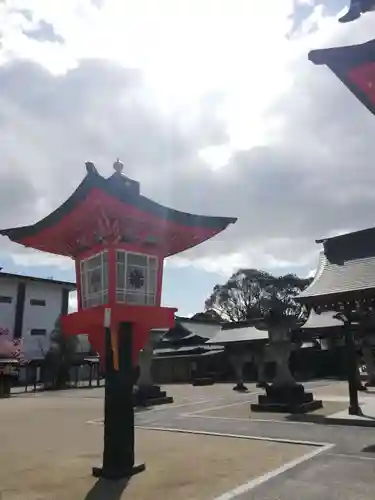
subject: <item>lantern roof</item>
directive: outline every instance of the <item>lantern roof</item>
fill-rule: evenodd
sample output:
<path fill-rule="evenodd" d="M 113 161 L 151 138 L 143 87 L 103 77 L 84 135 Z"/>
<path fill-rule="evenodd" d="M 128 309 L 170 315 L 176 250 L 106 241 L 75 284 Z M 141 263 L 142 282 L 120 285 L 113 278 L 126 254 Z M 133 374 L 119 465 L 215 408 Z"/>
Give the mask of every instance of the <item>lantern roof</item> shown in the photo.
<path fill-rule="evenodd" d="M 323 243 L 324 248 L 320 255 L 319 264 L 313 282 L 295 298 L 300 302 L 308 304 L 324 303 L 328 304 L 343 301 L 367 299 L 375 296 L 375 228 L 367 229 L 320 240 L 316 243 Z"/>
<path fill-rule="evenodd" d="M 375 114 L 375 39 L 362 44 L 331 48 L 314 50 L 309 53 L 309 58 L 314 64 L 321 65 L 326 65 L 371 113 Z"/>
<path fill-rule="evenodd" d="M 41 220 L 31 225 L 0 230 L 0 234 L 20 244 L 51 253 L 73 257 L 97 245 L 116 242 L 134 244 L 137 248 L 156 247 L 159 254 L 166 256 L 175 254 L 192 247 L 212 237 L 223 230 L 229 225 L 236 222 L 237 218 L 198 215 L 180 211 L 162 205 L 140 194 L 140 184 L 122 174 L 123 164 L 118 159 L 114 165 L 115 173 L 107 178 L 100 175 L 92 162 L 86 162 L 86 176 L 72 195 L 58 208 Z"/>

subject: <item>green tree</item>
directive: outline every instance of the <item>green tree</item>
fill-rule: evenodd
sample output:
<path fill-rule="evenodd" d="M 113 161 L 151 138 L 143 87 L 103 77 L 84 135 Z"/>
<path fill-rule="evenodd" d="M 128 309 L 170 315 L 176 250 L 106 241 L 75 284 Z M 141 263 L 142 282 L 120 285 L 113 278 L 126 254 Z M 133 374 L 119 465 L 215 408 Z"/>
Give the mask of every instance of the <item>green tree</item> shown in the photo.
<path fill-rule="evenodd" d="M 235 322 L 265 317 L 271 309 L 281 315 L 299 317 L 301 313 L 301 306 L 293 299 L 311 283 L 312 279 L 300 278 L 293 274 L 288 274 L 281 276 L 275 276 L 265 271 L 254 269 L 240 269 L 230 277 L 225 284 L 215 286 L 211 295 L 206 301 L 205 308 L 215 311 L 223 320 Z"/>
<path fill-rule="evenodd" d="M 45 356 L 45 371 L 44 382 L 46 388 L 61 389 L 66 387 L 70 379 L 70 370 L 73 364 L 77 351 L 79 341 L 77 336 L 65 336 L 61 329 L 60 318 L 58 318 L 50 335 L 50 344 Z"/>
<path fill-rule="evenodd" d="M 204 321 L 213 322 L 221 322 L 222 320 L 221 316 L 215 310 L 211 309 L 206 309 L 205 311 L 194 314 L 190 319 L 192 320 L 206 322 Z"/>

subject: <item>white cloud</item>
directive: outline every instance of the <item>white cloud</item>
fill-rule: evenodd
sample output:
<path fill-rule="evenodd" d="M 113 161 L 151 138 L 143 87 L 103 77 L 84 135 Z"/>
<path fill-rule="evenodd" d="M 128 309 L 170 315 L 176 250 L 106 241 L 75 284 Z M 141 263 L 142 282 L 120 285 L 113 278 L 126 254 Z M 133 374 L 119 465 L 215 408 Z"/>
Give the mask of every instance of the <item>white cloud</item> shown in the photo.
<path fill-rule="evenodd" d="M 373 35 L 371 14 L 345 27 L 315 2 L 309 16 L 295 25 L 297 2 L 282 0 L 273 3 L 254 0 L 125 0 L 83 1 L 16 0 L 7 3 L 0 20 L 2 43 L 0 74 L 0 131 L 2 136 L 0 187 L 0 226 L 32 223 L 62 202 L 82 180 L 84 160 L 93 160 L 103 174 L 110 174 L 110 165 L 118 155 L 125 161 L 127 174 L 141 181 L 142 193 L 177 209 L 207 214 L 237 216 L 238 223 L 210 241 L 170 261 L 170 265 L 194 265 L 226 274 L 241 266 L 279 269 L 306 268 L 306 273 L 316 265 L 318 247 L 313 240 L 333 233 L 372 225 L 374 171 L 372 167 L 373 118 L 325 67 L 315 67 L 306 59 L 310 48 L 360 42 Z M 11 252 L 19 262 L 33 262 L 40 257 L 4 242 L 3 251 Z"/>
<path fill-rule="evenodd" d="M 141 68 L 149 85 L 154 91 L 155 102 L 161 107 L 174 105 L 183 106 L 185 114 L 191 107 L 195 108 L 197 96 L 212 90 L 225 92 L 228 97 L 224 112 L 235 143 L 244 144 L 262 142 L 270 124 L 264 122 L 263 117 L 264 110 L 269 107 L 273 99 L 287 88 L 291 78 L 284 65 L 292 56 L 297 47 L 292 48 L 285 36 L 292 24 L 288 18 L 293 11 L 293 0 L 279 0 L 273 4 L 271 17 L 267 2 L 243 0 L 160 0 L 156 3 L 151 0 L 106 0 L 99 11 L 91 1 L 69 1 L 53 4 L 48 0 L 35 1 L 21 0 L 9 3 L 32 12 L 32 20 L 9 8 L 6 33 L 4 40 L 5 51 L 13 57 L 30 58 L 38 61 L 54 72 L 62 71 L 64 67 L 72 67 L 73 61 L 94 57 L 116 61 L 127 67 Z M 54 27 L 54 32 L 65 40 L 65 44 L 46 42 L 42 44 L 28 38 L 23 31 L 37 25 L 41 19 Z"/>
<path fill-rule="evenodd" d="M 309 271 L 307 275 L 310 278 L 314 278 L 317 272 L 317 269 L 313 269 Z"/>

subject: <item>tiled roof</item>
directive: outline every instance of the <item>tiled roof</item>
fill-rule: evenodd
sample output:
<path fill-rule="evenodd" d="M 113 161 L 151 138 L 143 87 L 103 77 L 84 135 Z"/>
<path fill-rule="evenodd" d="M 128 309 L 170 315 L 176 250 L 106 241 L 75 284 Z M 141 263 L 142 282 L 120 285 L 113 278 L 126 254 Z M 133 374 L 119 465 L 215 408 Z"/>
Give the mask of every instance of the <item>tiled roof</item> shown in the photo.
<path fill-rule="evenodd" d="M 235 342 L 246 342 L 258 340 L 268 340 L 268 330 L 261 330 L 253 326 L 248 326 L 246 327 L 242 327 L 226 329 L 223 329 L 218 332 L 217 335 L 207 342 L 209 344 L 222 344 L 220 345 L 229 344 Z"/>
<path fill-rule="evenodd" d="M 186 353 L 191 353 L 195 352 L 199 354 L 211 352 L 221 351 L 220 346 L 214 345 L 215 346 L 205 345 L 201 345 L 199 346 L 187 346 L 177 347 L 161 348 L 157 348 L 153 351 L 155 356 L 170 355 L 183 355 Z"/>
<path fill-rule="evenodd" d="M 214 337 L 220 330 L 221 326 L 217 323 L 215 324 L 203 322 L 199 323 L 199 322 L 182 321 L 177 319 L 174 327 L 168 330 L 165 335 L 162 339 L 161 343 L 168 343 L 172 341 L 178 342 L 182 342 L 196 338 L 199 344 L 205 341 Z"/>
<path fill-rule="evenodd" d="M 206 339 L 211 339 L 217 335 L 221 328 L 220 324 L 212 324 L 203 322 L 199 323 L 197 322 L 181 321 L 180 323 L 183 327 L 194 335 Z"/>
<path fill-rule="evenodd" d="M 222 349 L 218 349 L 210 351 L 202 351 L 204 352 L 199 351 L 188 354 L 186 354 L 179 356 L 180 358 L 187 359 L 195 359 L 205 357 L 211 357 L 215 356 L 220 355 L 224 352 L 224 348 L 220 348 Z M 168 354 L 156 355 L 154 358 L 158 360 L 173 359 L 177 356 L 173 353 L 166 353 Z"/>
<path fill-rule="evenodd" d="M 322 252 L 320 256 L 320 260 L 317 272 L 311 285 L 295 298 L 299 301 L 304 302 L 315 297 L 327 297 L 366 291 L 374 290 L 375 295 L 375 255 L 370 256 L 361 254 L 345 256 L 345 252 L 343 250 L 344 255 L 340 256 L 327 253 Z"/>
<path fill-rule="evenodd" d="M 329 328 L 342 327 L 343 322 L 334 317 L 337 313 L 334 311 L 324 311 L 320 314 L 318 314 L 313 310 L 311 310 L 310 314 L 307 320 L 303 326 L 302 325 L 302 330 L 322 329 Z"/>
<path fill-rule="evenodd" d="M 156 355 L 173 354 L 177 354 L 187 352 L 192 352 L 200 348 L 196 346 L 182 346 L 184 347 L 170 348 L 157 348 L 154 350 L 154 354 Z"/>
<path fill-rule="evenodd" d="M 76 289 L 76 283 L 72 282 L 62 281 L 48 278 L 44 278 L 32 276 L 28 276 L 20 274 L 9 273 L 0 271 L 0 278 L 16 280 L 17 281 L 31 281 L 35 282 L 44 283 L 54 284 L 74 290 Z"/>

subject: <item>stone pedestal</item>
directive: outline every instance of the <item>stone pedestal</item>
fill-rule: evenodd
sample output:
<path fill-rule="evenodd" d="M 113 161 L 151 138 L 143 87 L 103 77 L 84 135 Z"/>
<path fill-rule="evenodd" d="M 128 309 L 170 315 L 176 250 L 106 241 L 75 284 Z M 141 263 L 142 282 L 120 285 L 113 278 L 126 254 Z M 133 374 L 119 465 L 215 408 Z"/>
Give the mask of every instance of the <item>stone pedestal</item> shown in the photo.
<path fill-rule="evenodd" d="M 236 384 L 232 389 L 238 392 L 248 392 L 248 388 L 244 385 L 243 374 L 243 369 L 246 359 L 246 353 L 236 352 L 230 352 L 229 358 L 233 368 L 235 374 L 236 380 Z"/>
<path fill-rule="evenodd" d="M 276 386 L 270 385 L 266 387 L 266 395 L 260 395 L 258 398 L 258 403 L 251 404 L 251 410 L 255 412 L 266 412 L 289 413 L 306 413 L 320 408 L 323 406 L 321 400 L 315 400 L 312 393 L 305 392 L 303 385 L 299 384 L 293 385 Z"/>
<path fill-rule="evenodd" d="M 366 386 L 373 387 L 375 386 L 375 363 L 371 345 L 364 343 L 363 346 L 363 356 L 366 368 L 367 373 L 367 377 Z"/>
<path fill-rule="evenodd" d="M 159 385 L 154 385 L 150 386 L 138 386 L 134 393 L 134 402 L 135 406 L 142 406 L 144 407 L 156 405 L 173 403 L 173 397 L 167 395 L 166 391 L 162 390 Z"/>
<path fill-rule="evenodd" d="M 251 410 L 255 412 L 305 413 L 322 407 L 322 401 L 318 400 L 314 400 L 312 393 L 306 393 L 303 385 L 297 384 L 289 368 L 289 361 L 292 345 L 289 328 L 281 324 L 269 326 L 269 334 L 270 342 L 267 347 L 270 357 L 276 364 L 276 372 L 272 384 L 266 386 L 266 394 L 258 396 L 258 403 L 251 405 Z"/>
<path fill-rule="evenodd" d="M 262 349 L 255 352 L 254 357 L 254 361 L 256 366 L 257 372 L 257 387 L 265 388 L 267 386 L 266 365 L 266 352 L 265 345 Z"/>
<path fill-rule="evenodd" d="M 150 406 L 160 404 L 164 404 L 173 403 L 173 398 L 166 395 L 166 391 L 162 391 L 160 387 L 154 384 L 151 370 L 154 348 L 166 332 L 165 330 L 151 330 L 146 344 L 139 354 L 139 361 L 140 375 L 134 393 L 134 404 L 137 406 Z"/>
<path fill-rule="evenodd" d="M 8 398 L 11 396 L 11 392 L 12 380 L 11 376 L 0 372 L 0 399 L 3 398 Z"/>
<path fill-rule="evenodd" d="M 16 368 L 18 367 L 19 363 L 16 359 L 8 359 L 0 358 L 0 398 L 9 398 L 11 395 L 11 390 L 16 373 Z"/>

